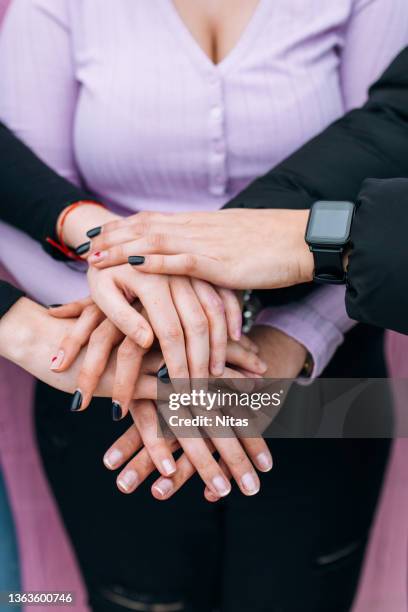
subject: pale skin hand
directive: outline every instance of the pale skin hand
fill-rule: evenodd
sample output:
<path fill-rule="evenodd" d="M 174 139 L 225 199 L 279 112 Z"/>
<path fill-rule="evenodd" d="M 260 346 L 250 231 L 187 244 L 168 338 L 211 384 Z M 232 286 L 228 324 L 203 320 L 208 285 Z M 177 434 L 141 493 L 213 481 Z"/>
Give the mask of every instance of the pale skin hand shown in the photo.
<path fill-rule="evenodd" d="M 110 266 L 123 264 L 128 258 L 137 256 L 146 259 L 138 261 L 138 269 L 143 272 L 185 275 L 206 280 L 215 284 L 233 289 L 255 289 L 278 288 L 311 281 L 314 267 L 313 258 L 304 239 L 309 210 L 254 210 L 230 209 L 208 213 L 184 213 L 176 214 L 144 213 L 107 224 L 100 235 L 92 241 L 92 248 L 88 261 L 94 267 L 100 269 Z"/>
<path fill-rule="evenodd" d="M 93 204 L 82 204 L 70 212 L 66 217 L 62 229 L 62 237 L 66 245 L 72 248 L 76 248 L 90 239 L 85 234 L 89 229 L 117 220 L 122 218 L 103 207 Z M 57 222 L 57 234 L 59 234 L 61 227 L 61 222 L 64 216 L 64 211 L 62 211 Z"/>
<path fill-rule="evenodd" d="M 306 348 L 290 337 L 278 330 L 265 326 L 256 326 L 250 333 L 251 339 L 258 344 L 260 354 L 268 365 L 266 376 L 270 378 L 287 379 L 295 378 L 302 369 L 307 353 Z M 154 464 L 147 458 L 144 450 L 138 452 L 141 446 L 140 440 L 133 426 L 118 439 L 105 454 L 105 464 L 108 469 L 114 470 L 122 468 L 117 480 L 120 490 L 122 480 L 126 481 L 128 471 L 139 475 L 136 483 L 129 492 L 134 491 L 154 470 Z M 162 476 L 153 484 L 151 489 L 153 496 L 160 500 L 165 500 L 170 498 L 189 480 L 196 470 L 186 454 L 177 461 L 177 471 L 171 479 Z M 211 502 L 217 502 L 221 497 L 215 494 L 212 488 L 206 486 L 204 493 L 206 499 Z M 224 461 L 220 460 L 220 466 L 226 475 L 231 479 L 231 473 Z M 261 471 L 269 471 L 273 465 L 260 465 L 259 458 L 257 468 Z M 214 451 L 211 441 L 207 441 L 210 452 Z M 177 442 L 173 442 L 172 451 L 174 452 L 178 447 Z M 241 439 L 241 443 L 245 445 L 249 441 Z"/>
<path fill-rule="evenodd" d="M 51 316 L 62 319 L 75 318 L 75 325 L 61 341 L 57 353 L 50 358 L 50 368 L 55 372 L 67 371 L 76 360 L 82 347 L 85 347 L 85 355 L 78 378 L 77 389 L 81 391 L 82 397 L 81 411 L 86 409 L 91 401 L 100 379 L 104 372 L 113 350 L 117 349 L 116 375 L 113 390 L 112 401 L 121 407 L 121 416 L 124 417 L 128 412 L 133 396 L 133 392 L 146 351 L 137 345 L 114 326 L 89 298 L 55 308 L 50 308 L 48 312 Z M 243 335 L 239 342 L 228 341 L 226 349 L 226 359 L 229 364 L 251 376 L 259 376 L 266 370 L 266 365 L 257 356 L 258 347 Z M 163 364 L 164 358 L 157 366 L 158 370 Z"/>
<path fill-rule="evenodd" d="M 0 321 L 0 354 L 23 368 L 44 382 L 62 391 L 72 392 L 84 357 L 83 350 L 68 372 L 55 374 L 48 367 L 48 356 L 51 351 L 55 350 L 63 335 L 69 334 L 74 325 L 74 319 L 63 320 L 50 317 L 46 310 L 26 298 L 21 298 Z M 139 435 L 157 469 L 167 477 L 175 472 L 176 467 L 166 440 L 160 440 L 158 445 L 156 414 L 153 402 L 142 398 L 157 398 L 157 380 L 154 374 L 162 361 L 161 353 L 153 353 L 145 358 L 141 375 L 136 385 L 133 397 L 141 399 L 135 405 L 134 417 Z M 227 494 L 231 488 L 222 468 L 213 458 L 204 441 L 199 439 L 181 443 L 209 489 L 214 495 Z M 225 460 L 231 464 L 231 468 L 244 493 L 250 495 L 257 491 L 248 491 L 242 479 L 242 469 L 249 470 L 257 487 L 259 482 L 255 472 L 244 449 L 240 446 L 239 456 L 235 448 L 231 462 L 228 456 L 228 449 L 224 449 Z M 114 351 L 96 391 L 98 396 L 110 396 L 112 391 L 116 355 Z M 264 450 L 264 444 L 262 440 L 258 445 L 254 445 L 248 452 L 256 457 Z M 228 441 L 232 445 L 239 445 L 237 440 L 232 439 Z M 226 376 L 232 376 L 233 372 L 227 372 Z"/>
<path fill-rule="evenodd" d="M 143 465 L 137 471 L 129 467 L 126 473 L 118 479 L 118 487 L 127 494 L 135 489 L 142 480 L 141 475 L 144 471 L 148 452 L 149 460 L 164 476 L 171 476 L 176 469 L 169 442 L 157 435 L 158 429 L 157 413 L 154 403 L 148 400 L 132 401 L 133 393 L 140 369 L 145 373 L 156 372 L 163 363 L 163 357 L 155 351 L 144 356 L 140 348 L 126 338 L 116 352 L 116 372 L 113 397 L 118 398 L 123 408 L 130 408 L 136 428 L 136 438 L 146 451 L 142 453 Z M 83 409 L 87 406 L 98 383 L 110 361 L 110 354 L 122 336 L 115 336 L 116 330 L 110 321 L 105 320 L 91 332 L 96 305 L 78 302 L 59 308 L 49 310 L 50 315 L 61 317 L 80 314 L 73 328 L 60 344 L 66 347 L 66 359 L 56 368 L 53 361 L 50 367 L 59 372 L 65 370 L 74 362 L 82 346 L 86 344 L 86 353 L 78 377 L 78 386 L 84 396 Z M 264 471 L 272 465 L 269 452 L 263 440 L 238 440 L 231 430 L 231 436 L 224 440 L 216 439 L 210 444 L 219 451 L 227 470 L 235 479 L 244 494 L 253 495 L 259 490 L 260 483 L 252 464 Z M 177 440 L 213 494 L 229 494 L 230 486 L 222 468 L 216 463 L 208 449 L 209 443 L 198 436 Z M 255 353 L 256 345 L 243 336 L 239 342 L 229 341 L 227 349 L 227 363 L 246 371 L 250 377 L 257 377 L 260 361 Z M 222 377 L 229 379 L 244 379 L 244 375 L 227 367 Z"/>
<path fill-rule="evenodd" d="M 232 292 L 214 288 L 206 282 L 180 277 L 173 278 L 166 275 L 146 275 L 125 265 L 99 271 L 91 267 L 88 272 L 88 280 L 93 300 L 116 327 L 138 345 L 145 349 L 150 347 L 154 339 L 152 329 L 158 340 L 172 379 L 208 378 L 209 372 L 215 375 L 221 375 L 225 365 L 227 337 L 238 341 L 241 335 L 241 309 L 238 299 Z M 129 304 L 137 299 L 141 301 L 150 323 Z"/>

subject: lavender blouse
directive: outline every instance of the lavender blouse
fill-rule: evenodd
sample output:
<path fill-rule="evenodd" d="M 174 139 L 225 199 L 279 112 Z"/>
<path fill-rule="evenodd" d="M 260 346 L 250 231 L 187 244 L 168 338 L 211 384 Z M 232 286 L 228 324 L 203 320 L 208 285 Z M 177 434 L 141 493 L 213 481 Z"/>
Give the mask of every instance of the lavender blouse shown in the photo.
<path fill-rule="evenodd" d="M 76 182 L 84 181 L 90 189 L 125 215 L 140 210 L 184 211 L 189 210 L 216 210 L 246 186 L 350 108 L 364 103 L 369 86 L 408 40 L 408 0 L 260 0 L 254 14 L 232 51 L 219 65 L 214 65 L 194 40 L 170 0 L 13 0 L 0 38 L 0 118 L 60 174 Z M 289 308 L 271 308 L 262 313 L 259 322 L 280 328 L 310 349 L 315 361 L 315 374 L 319 374 L 343 339 L 343 334 L 352 324 L 345 313 L 343 289 L 327 288 Z M 38 299 L 48 303 L 62 302 L 88 293 L 84 275 L 48 258 L 30 239 L 4 224 L 0 225 L 0 258 L 22 285 Z"/>

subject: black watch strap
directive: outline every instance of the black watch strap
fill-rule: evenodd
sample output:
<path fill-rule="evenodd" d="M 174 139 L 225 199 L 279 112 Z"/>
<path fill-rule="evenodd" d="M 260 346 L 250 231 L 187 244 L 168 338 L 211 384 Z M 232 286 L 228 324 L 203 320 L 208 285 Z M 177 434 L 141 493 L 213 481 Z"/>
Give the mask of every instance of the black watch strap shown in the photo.
<path fill-rule="evenodd" d="M 343 257 L 344 249 L 331 249 L 313 246 L 309 248 L 313 254 L 315 267 L 314 274 L 314 280 L 317 282 L 332 284 L 343 284 L 346 280 L 346 273 L 343 267 Z"/>

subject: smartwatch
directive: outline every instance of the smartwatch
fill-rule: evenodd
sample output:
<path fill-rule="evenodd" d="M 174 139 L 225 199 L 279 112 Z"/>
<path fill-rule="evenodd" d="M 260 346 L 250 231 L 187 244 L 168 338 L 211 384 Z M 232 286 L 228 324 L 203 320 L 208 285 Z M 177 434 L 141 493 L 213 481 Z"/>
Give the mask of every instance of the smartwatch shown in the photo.
<path fill-rule="evenodd" d="M 351 229 L 355 208 L 354 203 L 345 201 L 317 201 L 311 206 L 306 232 L 305 239 L 314 258 L 314 280 L 319 283 L 330 284 L 342 284 L 346 282 L 346 273 L 343 267 L 343 255 L 349 246 Z"/>

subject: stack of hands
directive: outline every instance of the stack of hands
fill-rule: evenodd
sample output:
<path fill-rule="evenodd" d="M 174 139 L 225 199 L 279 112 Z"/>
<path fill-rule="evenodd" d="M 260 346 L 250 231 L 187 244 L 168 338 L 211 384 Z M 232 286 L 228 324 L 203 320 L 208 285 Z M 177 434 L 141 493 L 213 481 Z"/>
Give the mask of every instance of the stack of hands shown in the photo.
<path fill-rule="evenodd" d="M 123 493 L 132 493 L 155 469 L 161 474 L 150 490 L 156 499 L 168 499 L 197 471 L 205 485 L 204 497 L 212 503 L 229 494 L 233 478 L 244 495 L 255 495 L 261 487 L 257 471 L 266 472 L 272 468 L 272 457 L 263 438 L 239 438 L 232 429 L 226 438 L 215 437 L 167 438 L 158 436 L 157 393 L 157 376 L 167 375 L 173 380 L 220 378 L 296 378 L 305 361 L 306 349 L 290 337 L 270 327 L 255 326 L 247 336 L 241 335 L 242 316 L 239 289 L 285 286 L 310 279 L 313 268 L 298 225 L 306 223 L 307 213 L 303 211 L 275 211 L 274 235 L 258 218 L 265 211 L 248 211 L 244 233 L 241 224 L 234 225 L 234 211 L 182 214 L 142 213 L 123 219 L 100 207 L 85 204 L 68 217 L 63 229 L 65 243 L 74 246 L 88 264 L 89 298 L 62 306 L 28 308 L 26 299 L 21 300 L 8 316 L 18 316 L 17 309 L 37 318 L 35 335 L 23 328 L 10 341 L 14 348 L 9 357 L 49 385 L 73 394 L 71 409 L 78 412 L 87 409 L 93 396 L 112 397 L 112 418 L 119 421 L 130 412 L 134 423 L 105 454 L 104 463 L 109 470 L 120 470 L 116 484 Z M 256 253 L 248 252 L 254 233 L 259 247 Z M 271 240 L 277 243 L 274 260 L 269 262 Z M 38 341 L 44 337 L 54 338 L 48 344 Z M 285 213 L 281 220 L 285 227 L 279 227 L 279 212 Z M 278 248 L 284 234 L 285 248 Z M 179 448 L 181 452 L 176 461 L 173 455 Z M 262 227 L 265 231 L 263 252 Z M 218 462 L 212 455 L 219 453 Z M 218 214 L 216 225 L 211 223 Z M 281 262 L 276 256 L 282 252 Z"/>

